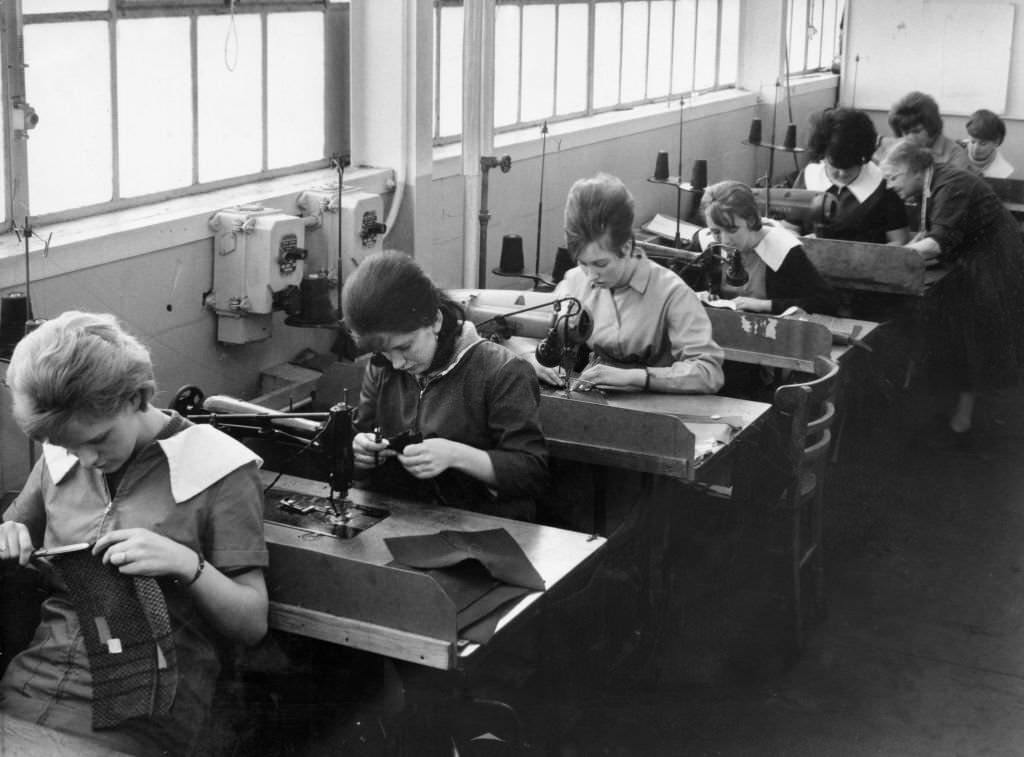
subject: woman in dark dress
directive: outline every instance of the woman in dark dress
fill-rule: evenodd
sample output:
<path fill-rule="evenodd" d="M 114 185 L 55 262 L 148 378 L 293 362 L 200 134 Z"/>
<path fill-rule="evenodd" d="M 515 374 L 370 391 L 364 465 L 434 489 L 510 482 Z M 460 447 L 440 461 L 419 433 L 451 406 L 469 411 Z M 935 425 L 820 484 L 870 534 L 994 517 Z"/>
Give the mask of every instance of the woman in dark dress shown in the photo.
<path fill-rule="evenodd" d="M 905 244 L 910 237 L 904 205 L 898 194 L 888 187 L 878 166 L 870 161 L 877 141 L 877 132 L 870 118 L 865 112 L 848 108 L 834 108 L 823 112 L 815 121 L 808 145 L 812 160 L 802 171 L 796 182 L 796 187 L 834 194 L 837 198 L 837 211 L 832 222 L 815 230 L 816 235 L 825 238 L 884 244 Z"/>
<path fill-rule="evenodd" d="M 977 392 L 1017 385 L 1024 365 L 1024 246 L 1018 224 L 984 180 L 965 171 L 935 163 L 930 150 L 903 139 L 890 150 L 881 166 L 888 183 L 904 200 L 919 202 L 921 230 L 908 245 L 928 261 L 951 263 L 954 269 L 942 282 L 942 298 L 929 317 L 929 347 L 934 377 L 947 379 L 958 396 L 947 426 L 958 446 L 970 446 L 973 414 Z"/>

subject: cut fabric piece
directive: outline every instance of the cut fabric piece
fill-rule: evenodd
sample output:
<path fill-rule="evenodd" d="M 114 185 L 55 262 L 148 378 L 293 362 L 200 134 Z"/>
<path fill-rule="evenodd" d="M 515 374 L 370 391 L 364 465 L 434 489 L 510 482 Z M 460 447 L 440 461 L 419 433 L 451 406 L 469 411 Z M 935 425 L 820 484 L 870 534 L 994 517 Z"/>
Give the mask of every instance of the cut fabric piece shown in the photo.
<path fill-rule="evenodd" d="M 545 586 L 543 580 L 519 545 L 504 528 L 473 532 L 445 530 L 433 534 L 388 538 L 384 540 L 396 561 L 410 567 L 425 569 L 447 567 L 467 559 L 478 560 L 493 577 L 503 582 L 538 591 L 544 590 Z"/>
<path fill-rule="evenodd" d="M 461 638 L 483 644 L 492 636 L 501 615 L 495 611 L 531 592 L 544 590 L 544 582 L 518 544 L 504 528 L 476 532 L 444 531 L 428 535 L 389 538 L 384 540 L 399 565 L 424 571 L 433 578 L 452 601 L 456 610 L 456 626 Z"/>
<path fill-rule="evenodd" d="M 177 663 L 169 616 L 163 592 L 154 577 L 126 577 L 87 550 L 49 558 L 66 585 L 74 603 L 83 634 L 93 682 L 92 727 L 99 729 L 114 727 L 130 718 L 165 715 L 170 711 L 177 689 Z"/>

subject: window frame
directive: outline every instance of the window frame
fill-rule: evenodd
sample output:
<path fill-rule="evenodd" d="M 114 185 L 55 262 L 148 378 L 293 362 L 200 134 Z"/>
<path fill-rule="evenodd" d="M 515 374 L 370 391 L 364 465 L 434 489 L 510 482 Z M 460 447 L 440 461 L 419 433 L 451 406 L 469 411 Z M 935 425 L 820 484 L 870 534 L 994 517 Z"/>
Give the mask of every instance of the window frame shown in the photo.
<path fill-rule="evenodd" d="M 21 1 L 5 4 L 3 45 L 0 54 L 4 68 L 4 95 L 8 105 L 4 115 L 4 176 L 5 184 L 3 230 L 8 231 L 24 222 L 26 206 L 33 225 L 59 223 L 127 209 L 329 167 L 333 156 L 348 156 L 351 152 L 349 58 L 350 3 L 331 0 L 203 0 L 110 0 L 107 10 L 54 12 L 21 14 Z M 274 169 L 267 168 L 268 125 L 267 120 L 268 81 L 265 69 L 260 84 L 263 103 L 261 171 L 200 183 L 198 179 L 199 155 L 198 111 L 194 106 L 192 116 L 192 160 L 190 185 L 123 198 L 120 193 L 118 141 L 121 135 L 117 118 L 116 22 L 142 18 L 189 18 L 192 99 L 195 105 L 199 83 L 196 67 L 197 26 L 200 17 L 236 14 L 259 15 L 264 60 L 268 44 L 267 21 L 269 14 L 313 11 L 323 13 L 324 61 L 324 157 Z M 112 169 L 111 200 L 33 215 L 29 202 L 27 138 L 14 132 L 11 102 L 17 96 L 31 104 L 32 94 L 25 91 L 24 72 L 26 65 L 21 38 L 22 29 L 28 25 L 69 23 L 84 21 L 98 21 L 107 23 L 110 60 L 111 131 Z"/>
<path fill-rule="evenodd" d="M 496 6 L 515 6 L 520 7 L 518 41 L 519 45 L 518 64 L 520 72 L 517 78 L 518 98 L 516 106 L 517 118 L 515 122 L 493 127 L 494 134 L 510 133 L 541 126 L 544 122 L 557 123 L 655 104 L 673 102 L 735 87 L 736 80 L 722 81 L 722 26 L 723 4 L 730 0 L 703 0 L 714 3 L 716 20 L 714 46 L 715 60 L 713 85 L 701 87 L 695 87 L 695 71 L 691 72 L 691 82 L 674 82 L 675 60 L 681 46 L 687 45 L 697 49 L 696 40 L 699 23 L 694 23 L 691 38 L 683 42 L 675 40 L 676 16 L 682 0 L 672 0 L 672 40 L 670 44 L 669 94 L 646 96 L 650 83 L 651 5 L 658 0 L 494 0 Z M 559 16 L 558 5 L 583 4 L 587 6 L 588 25 L 587 34 L 587 79 L 586 104 L 584 110 L 527 120 L 522 120 L 523 8 L 532 5 L 555 6 L 555 62 L 552 71 L 552 94 L 557 107 L 558 62 L 557 55 Z M 597 5 L 618 4 L 620 12 L 619 39 L 619 94 L 616 103 L 594 107 L 595 18 Z M 644 97 L 627 101 L 622 101 L 623 16 L 627 2 L 644 2 L 647 7 L 647 53 L 645 57 Z M 432 144 L 436 148 L 461 142 L 462 134 L 440 135 L 441 106 L 440 77 L 441 11 L 444 7 L 464 7 L 464 0 L 433 0 L 435 46 L 433 62 Z M 693 0 L 695 15 L 703 11 L 701 0 Z M 696 53 L 690 65 L 695 67 Z M 701 17 L 694 15 L 695 22 Z"/>

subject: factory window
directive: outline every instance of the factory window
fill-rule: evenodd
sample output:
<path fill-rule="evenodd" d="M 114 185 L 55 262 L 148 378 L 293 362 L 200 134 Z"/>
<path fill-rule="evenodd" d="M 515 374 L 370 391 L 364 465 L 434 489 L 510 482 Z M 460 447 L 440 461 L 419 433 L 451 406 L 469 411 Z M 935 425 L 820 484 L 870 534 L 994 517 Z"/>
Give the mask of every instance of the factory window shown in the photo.
<path fill-rule="evenodd" d="M 501 132 L 557 120 L 563 120 L 730 87 L 735 83 L 738 57 L 739 0 L 496 0 L 494 23 L 494 130 Z M 463 0 L 434 0 L 434 139 L 437 144 L 458 141 L 462 128 Z"/>
<path fill-rule="evenodd" d="M 39 118 L 34 128 L 23 128 L 17 106 L 8 118 L 9 149 L 7 221 L 19 226 L 27 216 L 46 222 L 64 220 L 329 165 L 331 154 L 348 152 L 348 2 L 316 0 L 21 0 L 20 10 L 4 2 L 5 30 L 3 50 L 8 74 L 5 95 L 29 104 Z"/>
<path fill-rule="evenodd" d="M 838 69 L 841 55 L 841 40 L 845 7 L 845 0 L 788 0 L 787 16 L 789 25 L 787 31 L 787 63 L 790 74 L 808 73 Z"/>

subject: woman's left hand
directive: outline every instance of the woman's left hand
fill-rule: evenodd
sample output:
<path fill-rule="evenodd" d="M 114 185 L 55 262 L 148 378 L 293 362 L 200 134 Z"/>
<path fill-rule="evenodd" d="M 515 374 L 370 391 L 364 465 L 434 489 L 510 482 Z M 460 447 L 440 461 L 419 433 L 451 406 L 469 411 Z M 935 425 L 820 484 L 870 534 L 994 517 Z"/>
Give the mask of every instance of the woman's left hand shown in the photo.
<path fill-rule="evenodd" d="M 732 300 L 735 305 L 736 310 L 748 312 L 752 312 L 771 313 L 771 300 L 762 299 L 745 296 L 737 296 Z"/>
<path fill-rule="evenodd" d="M 191 578 L 196 568 L 196 554 L 191 548 L 146 529 L 133 528 L 112 531 L 101 537 L 94 546 L 92 551 L 94 555 L 102 554 L 103 563 L 113 565 L 123 574 L 137 576 L 169 576 L 183 580 Z"/>
<path fill-rule="evenodd" d="M 429 479 L 437 476 L 449 468 L 455 465 L 460 446 L 450 440 L 441 438 L 429 438 L 420 443 L 407 445 L 403 453 L 398 455 L 398 460 L 409 473 L 419 479 Z"/>

